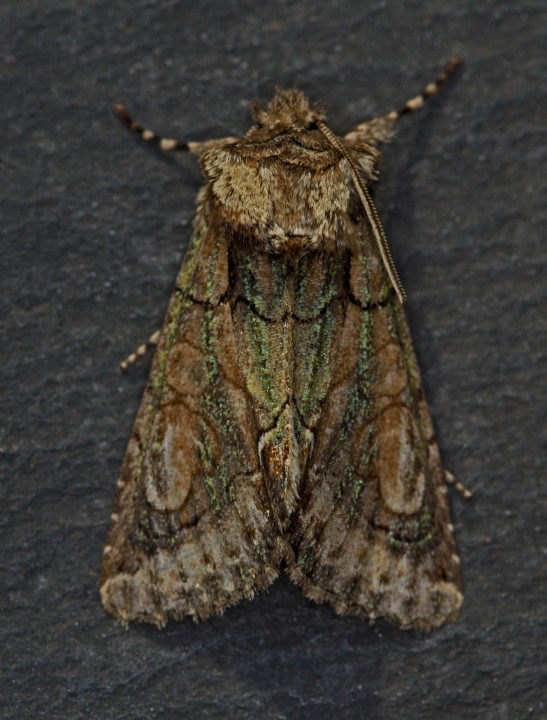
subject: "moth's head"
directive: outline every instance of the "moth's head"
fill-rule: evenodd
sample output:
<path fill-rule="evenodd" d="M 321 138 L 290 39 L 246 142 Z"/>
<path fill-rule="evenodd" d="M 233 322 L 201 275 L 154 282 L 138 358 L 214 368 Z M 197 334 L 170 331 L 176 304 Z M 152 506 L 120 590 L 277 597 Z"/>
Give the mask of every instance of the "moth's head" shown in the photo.
<path fill-rule="evenodd" d="M 302 131 L 314 129 L 318 121 L 324 119 L 323 108 L 315 103 L 312 107 L 306 96 L 301 91 L 293 89 L 287 90 L 276 88 L 274 96 L 264 109 L 256 99 L 251 104 L 251 114 L 256 124 L 246 134 L 247 139 L 260 134 L 282 133 L 288 131 Z"/>

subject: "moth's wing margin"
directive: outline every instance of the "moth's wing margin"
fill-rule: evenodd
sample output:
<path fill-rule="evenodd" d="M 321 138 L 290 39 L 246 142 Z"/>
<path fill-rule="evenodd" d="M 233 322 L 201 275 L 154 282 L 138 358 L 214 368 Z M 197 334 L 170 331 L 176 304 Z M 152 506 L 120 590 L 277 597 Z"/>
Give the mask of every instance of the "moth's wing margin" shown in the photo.
<path fill-rule="evenodd" d="M 125 456 L 105 548 L 101 584 L 102 603 L 123 625 L 135 619 L 163 626 L 169 618 L 177 619 L 188 614 L 199 620 L 222 612 L 225 608 L 269 585 L 278 574 L 276 535 L 260 468 L 249 400 L 239 373 L 230 309 L 227 241 L 207 227 L 203 211 L 199 209 L 193 241 L 183 264 L 170 305 L 149 378 Z"/>
<path fill-rule="evenodd" d="M 460 570 L 447 501 L 445 478 L 404 313 L 391 291 L 368 235 L 362 253 L 353 254 L 348 279 L 348 300 L 345 318 L 331 365 L 331 385 L 315 435 L 315 448 L 301 487 L 299 510 L 294 522 L 291 540 L 295 558 L 288 571 L 308 597 L 320 602 L 329 602 L 339 614 L 358 615 L 372 619 L 382 616 L 403 627 L 427 630 L 455 617 L 462 602 Z"/>

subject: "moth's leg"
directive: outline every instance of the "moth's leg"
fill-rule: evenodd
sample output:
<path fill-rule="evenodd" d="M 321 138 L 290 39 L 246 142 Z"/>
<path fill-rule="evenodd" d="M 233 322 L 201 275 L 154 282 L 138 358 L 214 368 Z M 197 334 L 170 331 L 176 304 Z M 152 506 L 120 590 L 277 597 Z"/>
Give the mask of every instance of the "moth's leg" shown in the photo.
<path fill-rule="evenodd" d="M 123 371 L 125 371 L 134 364 L 148 352 L 152 348 L 158 344 L 160 336 L 160 330 L 156 330 L 147 341 L 138 347 L 136 351 L 132 353 L 124 360 L 119 363 L 119 368 Z"/>
<path fill-rule="evenodd" d="M 116 104 L 114 107 L 117 115 L 121 122 L 125 124 L 129 130 L 137 134 L 146 142 L 156 145 L 162 150 L 168 152 L 191 152 L 199 155 L 206 150 L 214 147 L 238 142 L 239 138 L 229 137 L 199 142 L 190 141 L 186 142 L 170 138 L 164 138 L 157 135 L 154 131 L 144 128 L 136 121 L 131 118 L 123 104 Z"/>
<path fill-rule="evenodd" d="M 447 470 L 445 470 L 445 479 L 446 483 L 454 488 L 464 499 L 468 500 L 473 497 L 473 493 L 469 490 L 462 484 L 456 480 L 453 474 Z"/>
<path fill-rule="evenodd" d="M 437 94 L 464 60 L 456 55 L 451 58 L 442 72 L 438 74 L 434 81 L 425 86 L 420 94 L 408 100 L 398 109 L 360 124 L 345 135 L 345 140 L 373 143 L 389 141 L 393 132 L 394 125 L 401 116 L 422 108 L 427 100 Z"/>

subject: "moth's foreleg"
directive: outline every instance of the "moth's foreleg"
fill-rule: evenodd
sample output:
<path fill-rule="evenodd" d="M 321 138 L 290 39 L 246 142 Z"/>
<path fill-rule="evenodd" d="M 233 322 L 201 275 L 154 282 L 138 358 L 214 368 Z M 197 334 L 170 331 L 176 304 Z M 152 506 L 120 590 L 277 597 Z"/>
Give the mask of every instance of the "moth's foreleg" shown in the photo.
<path fill-rule="evenodd" d="M 129 367 L 133 365 L 141 358 L 145 356 L 147 352 L 158 344 L 160 336 L 160 330 L 156 330 L 147 341 L 138 347 L 136 351 L 132 353 L 125 359 L 119 363 L 119 367 L 122 371 L 126 371 Z"/>
<path fill-rule="evenodd" d="M 420 94 L 408 100 L 396 110 L 362 123 L 357 126 L 345 136 L 345 140 L 375 143 L 388 141 L 392 135 L 394 125 L 401 116 L 422 108 L 427 100 L 436 95 L 463 61 L 462 57 L 456 55 L 451 58 L 442 72 L 438 74 L 434 81 L 427 84 Z"/>
<path fill-rule="evenodd" d="M 206 150 L 216 146 L 231 144 L 238 141 L 240 138 L 229 137 L 199 142 L 190 141 L 186 142 L 171 138 L 165 138 L 158 135 L 153 131 L 142 126 L 136 121 L 132 119 L 123 104 L 115 104 L 114 108 L 117 115 L 120 120 L 128 129 L 141 137 L 144 141 L 157 146 L 162 150 L 168 152 L 191 152 L 199 155 Z"/>

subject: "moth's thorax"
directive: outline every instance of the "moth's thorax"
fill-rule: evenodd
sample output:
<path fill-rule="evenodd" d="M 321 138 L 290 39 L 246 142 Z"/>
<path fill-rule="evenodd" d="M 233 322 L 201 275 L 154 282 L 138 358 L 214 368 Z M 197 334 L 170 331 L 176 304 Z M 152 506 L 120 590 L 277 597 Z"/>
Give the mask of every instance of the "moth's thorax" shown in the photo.
<path fill-rule="evenodd" d="M 347 161 L 316 127 L 316 122 L 324 118 L 319 109 L 311 107 L 303 94 L 297 91 L 278 91 L 265 110 L 256 105 L 252 109 L 257 124 L 238 142 L 207 151 L 201 158 L 216 221 L 229 228 L 233 238 L 239 237 L 274 253 L 299 253 L 320 248 L 332 250 L 351 248 L 355 237 L 356 225 L 362 214 Z M 368 181 L 374 178 L 379 153 L 368 147 L 347 146 Z"/>

